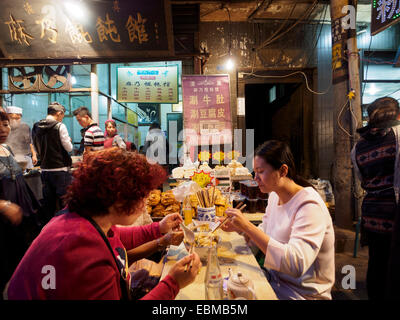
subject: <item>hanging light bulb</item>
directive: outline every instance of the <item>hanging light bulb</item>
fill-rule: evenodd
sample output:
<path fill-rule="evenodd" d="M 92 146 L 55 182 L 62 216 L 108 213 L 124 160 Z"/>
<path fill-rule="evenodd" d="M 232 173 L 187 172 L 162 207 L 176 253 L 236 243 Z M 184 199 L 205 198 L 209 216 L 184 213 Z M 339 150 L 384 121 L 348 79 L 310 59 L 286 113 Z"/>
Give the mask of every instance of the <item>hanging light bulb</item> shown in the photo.
<path fill-rule="evenodd" d="M 74 1 L 71 0 L 69 1 L 64 2 L 64 6 L 68 13 L 73 16 L 79 19 L 82 19 L 86 16 L 87 17 L 88 12 L 83 5 L 81 1 L 74 0 Z"/>
<path fill-rule="evenodd" d="M 233 59 L 231 58 L 233 57 L 229 57 L 225 64 L 225 68 L 229 71 L 232 71 L 235 67 L 235 63 Z"/>

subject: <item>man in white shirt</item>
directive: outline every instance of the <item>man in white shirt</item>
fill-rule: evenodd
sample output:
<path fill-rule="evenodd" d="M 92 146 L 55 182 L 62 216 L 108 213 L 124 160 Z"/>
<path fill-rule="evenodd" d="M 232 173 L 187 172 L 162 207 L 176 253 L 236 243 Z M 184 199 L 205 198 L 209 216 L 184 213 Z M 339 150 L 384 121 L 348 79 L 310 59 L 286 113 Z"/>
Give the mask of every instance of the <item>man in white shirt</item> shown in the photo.
<path fill-rule="evenodd" d="M 157 163 L 163 166 L 166 171 L 169 172 L 168 164 L 169 160 L 169 150 L 168 146 L 169 144 L 167 139 L 159 124 L 155 122 L 150 125 L 149 131 L 146 137 L 144 148 L 144 152 L 147 158 L 150 163 Z"/>
<path fill-rule="evenodd" d="M 54 215 L 57 211 L 62 209 L 63 205 L 62 200 L 62 196 L 66 193 L 66 189 L 71 181 L 70 167 L 72 163 L 69 153 L 74 149 L 66 127 L 62 122 L 65 114 L 65 108 L 57 102 L 52 102 L 48 108 L 48 114 L 46 118 L 34 124 L 32 133 L 34 145 L 40 159 L 40 165 L 42 173 L 43 192 L 44 202 L 44 210 L 42 220 L 43 223 L 47 223 Z"/>
<path fill-rule="evenodd" d="M 31 169 L 37 162 L 37 156 L 32 143 L 31 133 L 31 129 L 26 123 L 22 121 L 22 115 L 23 109 L 19 107 L 15 106 L 7 106 L 7 113 L 10 119 L 11 132 L 8 137 L 6 142 L 11 148 L 17 160 L 21 159 L 27 162 L 26 169 Z"/>

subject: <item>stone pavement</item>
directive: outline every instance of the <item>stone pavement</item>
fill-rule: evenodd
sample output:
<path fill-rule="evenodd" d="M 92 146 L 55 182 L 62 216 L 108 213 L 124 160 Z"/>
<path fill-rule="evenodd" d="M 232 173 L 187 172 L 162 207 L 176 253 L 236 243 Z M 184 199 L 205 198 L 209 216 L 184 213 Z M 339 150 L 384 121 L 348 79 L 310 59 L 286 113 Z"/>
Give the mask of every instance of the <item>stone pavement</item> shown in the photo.
<path fill-rule="evenodd" d="M 368 247 L 358 247 L 356 258 L 354 255 L 354 245 L 355 233 L 348 230 L 344 230 L 335 228 L 336 245 L 335 262 L 335 268 L 336 272 L 335 277 L 335 284 L 332 290 L 332 298 L 335 300 L 368 300 L 368 297 L 366 289 L 366 277 L 368 261 Z M 342 268 L 347 265 L 350 265 L 354 267 L 356 275 L 356 289 L 343 289 L 342 282 L 343 278 L 348 274 L 348 271 L 342 273 Z"/>

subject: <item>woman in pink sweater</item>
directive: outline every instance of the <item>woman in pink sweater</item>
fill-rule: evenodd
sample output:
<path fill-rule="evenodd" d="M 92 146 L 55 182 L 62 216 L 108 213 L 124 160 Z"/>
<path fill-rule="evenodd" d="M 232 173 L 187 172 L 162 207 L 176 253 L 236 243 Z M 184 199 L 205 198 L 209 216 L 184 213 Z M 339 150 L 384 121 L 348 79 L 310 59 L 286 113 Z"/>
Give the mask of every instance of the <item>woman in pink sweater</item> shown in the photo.
<path fill-rule="evenodd" d="M 255 150 L 254 165 L 255 178 L 262 193 L 269 193 L 268 204 L 261 224 L 257 227 L 247 220 L 239 210 L 230 208 L 225 212 L 232 219 L 221 228 L 226 231 L 236 231 L 241 233 L 265 255 L 264 267 L 268 270 L 269 281 L 278 298 L 287 300 L 292 299 L 331 299 L 331 289 L 334 283 L 335 272 L 334 257 L 334 231 L 330 215 L 323 200 L 307 181 L 296 174 L 293 156 L 289 148 L 285 143 L 275 140 L 269 140 Z"/>
<path fill-rule="evenodd" d="M 15 271 L 9 283 L 6 293 L 9 299 L 77 299 L 81 300 L 92 299 L 129 299 L 130 276 L 128 270 L 128 259 L 126 250 L 130 250 L 154 239 L 160 239 L 162 235 L 177 229 L 182 219 L 179 214 L 171 214 L 158 223 L 142 226 L 120 228 L 115 225 L 131 225 L 143 211 L 146 198 L 150 191 L 158 187 L 166 179 L 166 172 L 158 165 L 149 164 L 144 156 L 117 148 L 112 148 L 92 153 L 82 162 L 74 173 L 74 179 L 66 194 L 67 206 L 60 215 L 54 218 L 47 224 L 28 250 Z M 192 254 L 178 261 L 167 276 L 151 291 L 142 299 L 174 299 L 180 289 L 193 282 L 201 265 L 198 255 Z M 184 272 L 185 265 L 194 260 L 190 272 Z"/>

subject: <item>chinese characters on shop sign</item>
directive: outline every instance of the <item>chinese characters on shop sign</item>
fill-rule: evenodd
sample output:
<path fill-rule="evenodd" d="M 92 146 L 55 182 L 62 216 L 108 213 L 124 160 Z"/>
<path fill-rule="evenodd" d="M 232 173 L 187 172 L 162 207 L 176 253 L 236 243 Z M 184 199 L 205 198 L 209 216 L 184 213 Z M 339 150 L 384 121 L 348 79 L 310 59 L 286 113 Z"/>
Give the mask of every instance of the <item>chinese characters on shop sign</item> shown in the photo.
<path fill-rule="evenodd" d="M 178 65 L 168 65 L 170 66 L 152 67 L 117 67 L 117 100 L 121 102 L 133 102 L 137 103 L 141 102 L 148 103 L 178 103 Z"/>
<path fill-rule="evenodd" d="M 185 127 L 193 129 L 198 134 L 202 136 L 205 143 L 212 143 L 212 136 L 219 134 L 226 135 L 227 143 L 230 139 L 231 125 L 230 96 L 229 81 L 229 75 L 209 75 L 205 76 L 182 76 L 183 106 Z"/>
<path fill-rule="evenodd" d="M 70 12 L 69 2 L 50 0 L 15 0 L 11 1 L 3 0 L 0 16 L 1 21 L 0 26 L 3 30 L 0 39 L 3 45 L 6 57 L 15 58 L 22 58 L 24 54 L 32 58 L 51 58 L 52 53 L 58 58 L 73 55 L 97 56 L 110 55 L 125 56 L 142 50 L 142 55 L 149 55 L 153 52 L 161 51 L 167 54 L 171 52 L 170 38 L 171 28 L 167 23 L 169 15 L 164 4 L 164 0 L 149 0 L 142 2 L 123 0 L 116 0 L 112 2 L 75 2 L 74 12 Z"/>
<path fill-rule="evenodd" d="M 400 0 L 373 0 L 372 3 L 371 13 L 372 11 L 371 20 L 371 35 L 375 35 L 389 27 L 394 24 L 400 21 Z"/>

